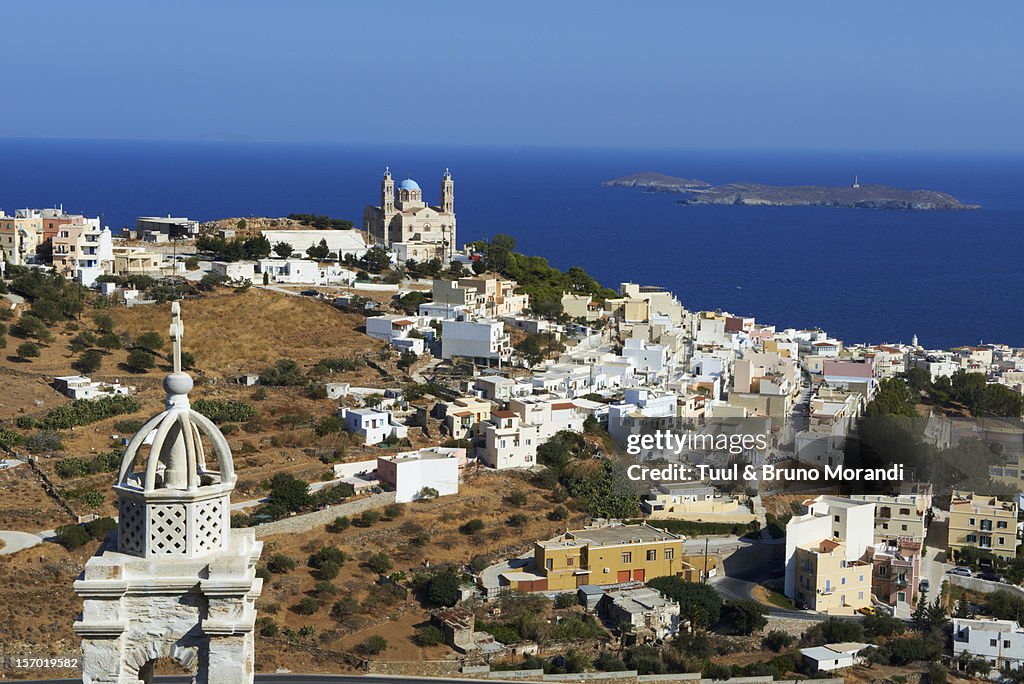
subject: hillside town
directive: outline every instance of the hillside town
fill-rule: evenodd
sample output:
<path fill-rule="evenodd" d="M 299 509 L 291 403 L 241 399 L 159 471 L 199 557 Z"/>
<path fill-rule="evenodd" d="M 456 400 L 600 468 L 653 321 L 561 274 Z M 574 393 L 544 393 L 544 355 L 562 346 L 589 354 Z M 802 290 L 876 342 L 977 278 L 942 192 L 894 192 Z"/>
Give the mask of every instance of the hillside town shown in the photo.
<path fill-rule="evenodd" d="M 246 559 L 238 629 L 267 644 L 260 668 L 298 668 L 300 660 L 388 674 L 417 674 L 427 661 L 445 675 L 531 678 L 586 672 L 619 680 L 844 677 L 854 682 L 942 676 L 1024 681 L 1024 427 L 1024 349 L 993 342 L 933 350 L 924 341 L 849 342 L 820 329 L 781 328 L 744 313 L 690 310 L 676 295 L 651 283 L 625 282 L 610 291 L 577 267 L 564 272 L 517 252 L 510 236 L 458 243 L 453 173 L 444 169 L 435 206 L 412 178 L 396 182 L 388 168 L 361 224 L 314 214 L 213 220 L 148 215 L 116 233 L 96 219 L 59 208 L 0 211 L 0 337 L 8 396 L 0 405 L 1 482 L 16 497 L 0 513 L 0 565 L 6 581 L 39 565 L 56 569 L 31 581 L 52 588 L 72 574 L 87 610 L 52 633 L 62 639 L 102 640 L 101 577 L 107 542 L 146 558 L 157 538 L 141 533 L 134 506 L 162 501 L 159 488 L 216 488 L 218 509 L 197 494 L 186 527 L 205 515 L 239 535 L 216 543 Z M 202 447 L 190 446 L 166 463 L 152 456 L 137 482 L 129 475 L 136 451 L 169 452 L 177 429 L 140 417 L 161 406 L 166 424 L 181 405 L 191 406 L 196 441 L 209 440 L 223 480 L 194 477 L 176 459 L 202 459 Z M 46 635 L 28 625 L 13 636 L 44 651 Z M 80 610 L 65 581 L 64 614 Z M 188 555 L 208 542 L 188 531 Z M 228 472 L 239 476 L 231 501 Z M 164 340 L 170 302 L 176 315 Z"/>

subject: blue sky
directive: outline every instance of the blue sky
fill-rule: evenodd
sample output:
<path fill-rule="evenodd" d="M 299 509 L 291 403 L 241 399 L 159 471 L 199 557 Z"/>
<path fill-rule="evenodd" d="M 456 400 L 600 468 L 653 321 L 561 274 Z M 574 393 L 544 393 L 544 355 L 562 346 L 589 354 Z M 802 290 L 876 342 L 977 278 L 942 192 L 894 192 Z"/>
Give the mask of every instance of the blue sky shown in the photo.
<path fill-rule="evenodd" d="M 279 1 L 167 2 L 10 0 L 0 4 L 2 98 L 0 135 L 24 137 L 146 138 L 366 143 L 650 147 L 884 149 L 1024 149 L 1024 40 L 1020 40 L 1024 4 L 1013 0 L 976 3 L 936 1 L 796 2 L 405 2 Z"/>

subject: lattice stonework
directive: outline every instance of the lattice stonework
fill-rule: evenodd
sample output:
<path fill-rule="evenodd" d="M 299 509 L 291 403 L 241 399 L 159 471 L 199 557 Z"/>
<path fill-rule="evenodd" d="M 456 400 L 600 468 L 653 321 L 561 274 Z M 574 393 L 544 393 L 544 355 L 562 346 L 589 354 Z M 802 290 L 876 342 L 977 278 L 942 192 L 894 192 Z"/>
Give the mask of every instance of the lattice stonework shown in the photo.
<path fill-rule="evenodd" d="M 184 504 L 151 505 L 149 525 L 150 555 L 183 555 L 187 553 L 187 535 L 186 510 Z"/>
<path fill-rule="evenodd" d="M 128 553 L 141 554 L 145 551 L 146 534 L 145 527 L 145 506 L 132 499 L 120 499 L 119 504 L 119 513 L 118 546 L 120 551 Z"/>
<path fill-rule="evenodd" d="M 219 549 L 222 544 L 224 508 L 222 500 L 215 499 L 198 504 L 194 509 L 194 518 L 192 527 L 194 536 L 194 552 L 199 553 Z"/>

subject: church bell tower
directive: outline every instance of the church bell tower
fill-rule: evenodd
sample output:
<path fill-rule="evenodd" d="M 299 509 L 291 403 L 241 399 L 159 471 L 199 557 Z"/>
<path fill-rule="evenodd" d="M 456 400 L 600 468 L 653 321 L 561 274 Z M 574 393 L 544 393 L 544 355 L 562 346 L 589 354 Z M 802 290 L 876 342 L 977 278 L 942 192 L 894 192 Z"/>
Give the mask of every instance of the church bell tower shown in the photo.
<path fill-rule="evenodd" d="M 446 168 L 442 181 L 441 190 L 441 209 L 443 213 L 454 214 L 454 184 L 449 169 Z"/>
<path fill-rule="evenodd" d="M 173 371 L 165 377 L 166 409 L 145 423 L 127 445 L 114 489 L 117 498 L 118 522 L 116 538 L 108 539 L 73 586 L 83 602 L 83 611 L 73 628 L 82 640 L 82 680 L 84 684 L 134 684 L 152 681 L 156 660 L 170 657 L 192 672 L 194 684 L 251 684 L 254 680 L 254 647 L 255 601 L 262 589 L 262 580 L 255 576 L 255 566 L 263 548 L 252 529 L 230 529 L 230 495 L 237 480 L 227 439 L 209 419 L 191 408 L 188 395 L 194 382 L 181 368 L 181 343 L 184 331 L 178 301 L 172 304 Z M 210 452 L 216 464 L 206 462 Z"/>

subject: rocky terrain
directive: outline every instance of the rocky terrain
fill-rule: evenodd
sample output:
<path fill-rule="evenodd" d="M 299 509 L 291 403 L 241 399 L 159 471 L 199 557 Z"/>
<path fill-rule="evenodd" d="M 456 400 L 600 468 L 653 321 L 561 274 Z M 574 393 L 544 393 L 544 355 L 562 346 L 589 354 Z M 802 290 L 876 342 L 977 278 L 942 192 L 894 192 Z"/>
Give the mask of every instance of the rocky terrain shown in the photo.
<path fill-rule="evenodd" d="M 688 195 L 678 203 L 686 205 L 806 206 L 925 211 L 980 209 L 980 205 L 963 203 L 947 193 L 928 190 L 909 190 L 881 185 L 867 185 L 827 187 L 823 186 L 777 186 L 747 183 L 735 183 L 713 186 L 699 181 L 674 177 L 652 172 L 645 172 L 607 181 L 603 185 L 607 187 L 639 187 L 650 191 L 682 193 Z"/>

